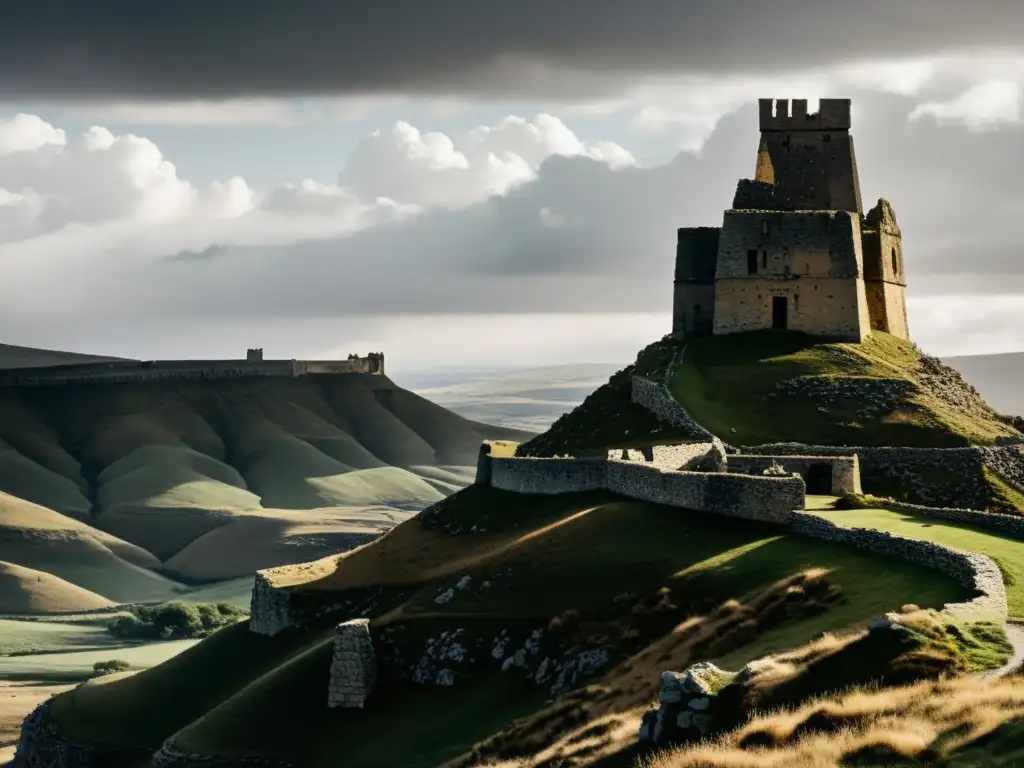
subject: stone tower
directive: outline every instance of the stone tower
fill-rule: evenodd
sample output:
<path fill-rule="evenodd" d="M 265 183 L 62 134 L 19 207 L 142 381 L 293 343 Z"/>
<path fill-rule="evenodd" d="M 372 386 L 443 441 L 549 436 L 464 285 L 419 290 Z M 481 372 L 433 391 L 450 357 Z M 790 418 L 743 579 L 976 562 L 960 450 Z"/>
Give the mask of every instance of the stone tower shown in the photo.
<path fill-rule="evenodd" d="M 909 339 L 906 320 L 901 235 L 891 206 L 883 200 L 864 217 L 851 126 L 850 99 L 821 99 L 818 113 L 807 113 L 807 100 L 759 100 L 759 141 L 753 179 L 741 180 L 720 228 L 685 228 L 678 231 L 675 282 L 673 333 L 680 335 L 708 332 L 723 334 L 771 328 L 796 330 L 840 340 L 860 342 L 875 328 Z"/>

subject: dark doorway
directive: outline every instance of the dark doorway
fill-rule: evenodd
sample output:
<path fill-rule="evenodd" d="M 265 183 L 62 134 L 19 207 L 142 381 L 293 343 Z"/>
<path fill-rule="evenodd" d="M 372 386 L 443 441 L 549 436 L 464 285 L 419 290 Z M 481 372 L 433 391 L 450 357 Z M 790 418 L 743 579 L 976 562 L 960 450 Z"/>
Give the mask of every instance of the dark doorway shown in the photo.
<path fill-rule="evenodd" d="M 788 298 L 783 296 L 772 297 L 772 328 L 779 329 L 785 330 L 788 326 Z"/>
<path fill-rule="evenodd" d="M 832 495 L 833 491 L 832 482 L 832 468 L 830 464 L 822 463 L 816 463 L 809 466 L 806 479 L 806 492 L 810 495 Z"/>
<path fill-rule="evenodd" d="M 757 274 L 757 263 L 758 253 L 756 249 L 752 249 L 747 251 L 747 270 L 749 275 Z"/>

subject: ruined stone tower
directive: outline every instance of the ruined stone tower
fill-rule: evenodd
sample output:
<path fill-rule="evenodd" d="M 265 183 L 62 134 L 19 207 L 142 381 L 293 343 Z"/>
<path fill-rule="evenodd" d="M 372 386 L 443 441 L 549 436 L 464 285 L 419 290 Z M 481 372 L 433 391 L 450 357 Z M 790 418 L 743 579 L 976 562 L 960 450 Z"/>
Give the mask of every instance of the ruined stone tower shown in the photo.
<path fill-rule="evenodd" d="M 901 234 L 891 205 L 883 199 L 865 217 L 863 213 L 848 99 L 822 99 L 817 113 L 807 114 L 807 100 L 759 100 L 760 137 L 753 178 L 741 180 L 720 228 L 698 227 L 678 230 L 675 282 L 673 332 L 677 335 L 708 333 L 723 334 L 771 328 L 796 330 L 844 341 L 862 341 L 874 328 L 908 339 Z"/>

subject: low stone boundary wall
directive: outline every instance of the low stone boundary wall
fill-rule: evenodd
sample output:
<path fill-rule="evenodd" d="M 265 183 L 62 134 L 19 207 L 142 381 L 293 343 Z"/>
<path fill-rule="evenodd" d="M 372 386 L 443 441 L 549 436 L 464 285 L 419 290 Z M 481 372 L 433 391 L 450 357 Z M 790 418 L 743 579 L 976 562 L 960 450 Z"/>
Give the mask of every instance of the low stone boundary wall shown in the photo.
<path fill-rule="evenodd" d="M 786 471 L 800 474 L 809 488 L 809 493 L 815 493 L 809 478 L 813 468 L 817 465 L 827 465 L 830 473 L 830 489 L 822 495 L 842 495 L 846 493 L 862 493 L 859 460 L 858 455 L 846 456 L 771 455 L 767 454 L 731 454 L 726 457 L 727 472 L 759 475 L 774 464 L 780 464 Z"/>
<path fill-rule="evenodd" d="M 362 708 L 375 684 L 377 675 L 377 661 L 370 634 L 369 619 L 361 618 L 347 621 L 337 625 L 331 665 L 328 698 L 328 707 Z"/>
<path fill-rule="evenodd" d="M 602 459 L 568 459 L 517 457 L 489 457 L 491 486 L 498 489 L 527 494 L 554 494 L 595 490 L 606 490 L 644 501 L 749 519 L 787 523 L 794 509 L 803 509 L 805 501 L 805 484 L 800 477 L 767 477 L 708 472 L 669 471 L 650 464 Z"/>
<path fill-rule="evenodd" d="M 885 500 L 879 505 L 890 509 L 922 514 L 931 517 L 958 522 L 966 523 L 978 527 L 996 531 L 1016 537 L 1024 538 L 1024 516 L 1009 515 L 970 509 L 959 508 L 933 507 L 889 500 Z"/>
<path fill-rule="evenodd" d="M 606 488 L 607 459 L 588 459 L 520 457 L 491 457 L 490 480 L 492 487 L 523 494 L 551 494 L 579 492 Z"/>
<path fill-rule="evenodd" d="M 852 546 L 886 556 L 900 559 L 940 571 L 954 578 L 962 585 L 977 592 L 978 596 L 965 603 L 946 604 L 942 611 L 958 618 L 977 620 L 983 619 L 1005 621 L 1008 614 L 1006 591 L 1001 572 L 993 560 L 986 555 L 955 549 L 928 541 L 908 538 L 873 529 L 845 528 L 812 513 L 796 512 L 792 515 L 791 527 L 796 533 Z"/>

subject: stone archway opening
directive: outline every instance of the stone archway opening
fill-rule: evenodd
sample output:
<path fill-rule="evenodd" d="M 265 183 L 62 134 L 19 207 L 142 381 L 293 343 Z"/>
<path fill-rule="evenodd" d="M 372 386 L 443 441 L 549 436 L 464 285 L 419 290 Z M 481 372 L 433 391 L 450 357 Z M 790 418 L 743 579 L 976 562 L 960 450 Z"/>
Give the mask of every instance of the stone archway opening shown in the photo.
<path fill-rule="evenodd" d="M 826 463 L 817 463 L 809 465 L 806 480 L 806 491 L 808 495 L 833 495 L 832 466 Z"/>

